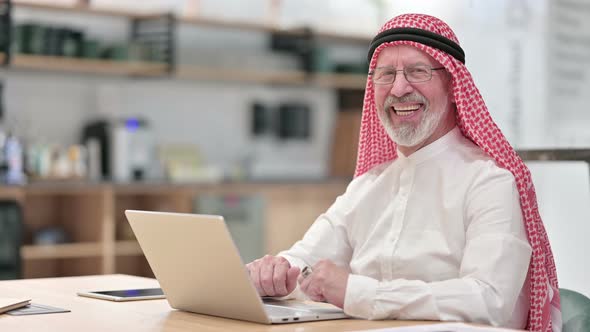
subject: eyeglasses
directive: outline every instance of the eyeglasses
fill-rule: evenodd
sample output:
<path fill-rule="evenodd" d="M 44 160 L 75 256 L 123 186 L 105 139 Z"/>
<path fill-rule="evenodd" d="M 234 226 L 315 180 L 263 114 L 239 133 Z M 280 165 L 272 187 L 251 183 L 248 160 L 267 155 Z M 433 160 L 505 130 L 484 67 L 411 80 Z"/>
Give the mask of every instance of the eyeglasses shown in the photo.
<path fill-rule="evenodd" d="M 433 68 L 429 66 L 425 65 L 417 65 L 406 67 L 401 70 L 397 70 L 391 67 L 377 67 L 374 71 L 369 73 L 372 77 L 372 81 L 376 84 L 383 85 L 387 84 L 391 84 L 395 81 L 397 72 L 403 72 L 406 80 L 410 83 L 418 83 L 427 81 L 431 80 L 432 76 L 432 71 L 439 70 L 444 70 L 444 67 L 437 68 Z"/>

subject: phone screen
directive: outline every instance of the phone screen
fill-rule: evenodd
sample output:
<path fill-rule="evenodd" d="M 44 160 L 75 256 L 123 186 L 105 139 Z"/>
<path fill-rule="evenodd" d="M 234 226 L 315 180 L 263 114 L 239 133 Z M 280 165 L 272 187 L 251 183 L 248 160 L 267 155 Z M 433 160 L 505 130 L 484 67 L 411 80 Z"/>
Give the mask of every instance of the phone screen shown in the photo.
<path fill-rule="evenodd" d="M 107 295 L 117 297 L 127 298 L 132 297 L 154 296 L 163 295 L 163 292 L 161 288 L 150 288 L 146 289 L 134 289 L 124 290 L 102 291 L 95 291 L 90 293 Z"/>

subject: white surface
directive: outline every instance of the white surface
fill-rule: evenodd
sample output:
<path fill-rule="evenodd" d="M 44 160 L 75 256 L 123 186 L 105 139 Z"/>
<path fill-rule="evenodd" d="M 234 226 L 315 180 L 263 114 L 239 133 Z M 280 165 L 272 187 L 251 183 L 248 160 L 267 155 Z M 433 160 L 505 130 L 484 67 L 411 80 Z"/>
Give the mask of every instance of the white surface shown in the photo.
<path fill-rule="evenodd" d="M 432 324 L 426 325 L 412 326 L 392 328 L 365 330 L 363 331 L 382 332 L 513 332 L 516 330 L 511 330 L 499 328 L 487 327 L 476 327 L 461 323 L 443 323 L 441 324 Z"/>
<path fill-rule="evenodd" d="M 528 162 L 527 164 L 531 172 L 536 189 L 540 213 L 547 231 L 556 263 L 559 283 L 560 288 L 568 288 L 584 294 L 590 297 L 590 266 L 585 258 L 590 249 L 590 242 L 587 238 L 590 234 L 590 181 L 588 164 L 584 162 Z"/>

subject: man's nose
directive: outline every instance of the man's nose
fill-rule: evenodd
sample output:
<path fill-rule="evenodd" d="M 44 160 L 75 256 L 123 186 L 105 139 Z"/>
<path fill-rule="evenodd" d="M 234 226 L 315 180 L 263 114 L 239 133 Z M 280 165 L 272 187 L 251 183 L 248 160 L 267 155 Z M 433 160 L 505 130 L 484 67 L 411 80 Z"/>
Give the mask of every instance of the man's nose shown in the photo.
<path fill-rule="evenodd" d="M 413 86 L 406 80 L 405 75 L 402 74 L 404 73 L 398 72 L 393 83 L 391 83 L 391 85 L 390 94 L 396 97 L 401 97 L 410 93 L 413 91 Z"/>

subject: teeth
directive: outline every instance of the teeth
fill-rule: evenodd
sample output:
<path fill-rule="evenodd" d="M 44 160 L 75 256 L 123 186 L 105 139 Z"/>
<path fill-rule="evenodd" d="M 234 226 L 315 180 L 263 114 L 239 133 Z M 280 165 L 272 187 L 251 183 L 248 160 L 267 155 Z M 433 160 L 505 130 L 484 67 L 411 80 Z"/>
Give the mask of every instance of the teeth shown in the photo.
<path fill-rule="evenodd" d="M 414 111 L 408 111 L 404 112 L 400 111 L 398 111 L 395 113 L 399 116 L 407 116 L 411 115 Z"/>
<path fill-rule="evenodd" d="M 420 108 L 420 104 L 413 104 L 415 105 L 399 106 L 393 108 L 397 111 L 414 111 Z"/>

